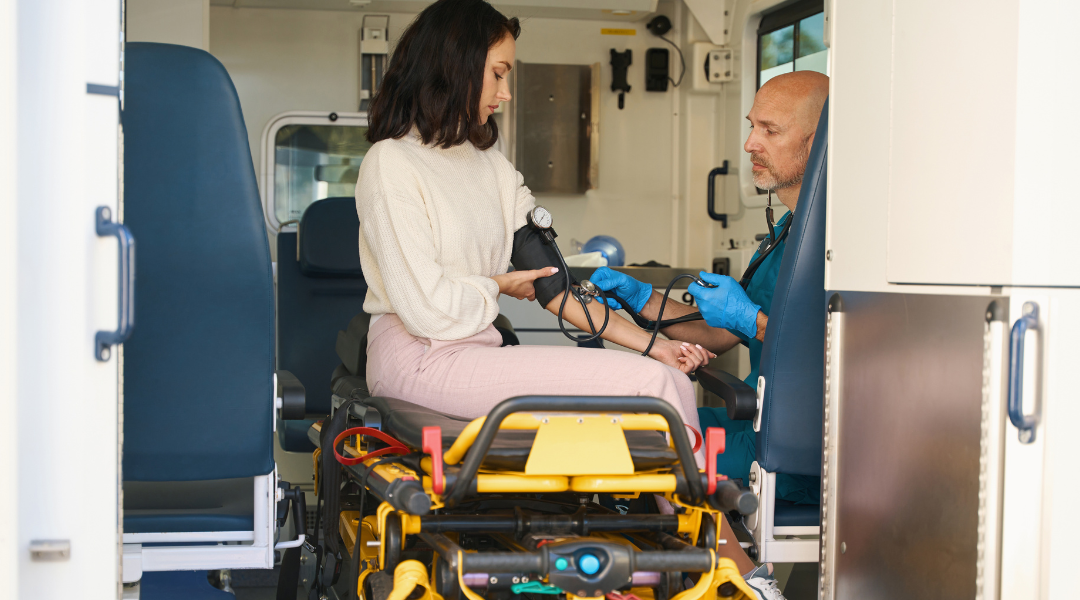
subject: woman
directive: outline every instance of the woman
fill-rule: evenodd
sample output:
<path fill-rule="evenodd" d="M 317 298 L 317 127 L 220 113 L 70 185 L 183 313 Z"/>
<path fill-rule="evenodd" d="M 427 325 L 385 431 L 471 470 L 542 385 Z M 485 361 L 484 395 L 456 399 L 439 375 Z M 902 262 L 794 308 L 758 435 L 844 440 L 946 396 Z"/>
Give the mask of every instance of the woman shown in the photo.
<path fill-rule="evenodd" d="M 505 77 L 514 65 L 518 20 L 506 18 L 483 0 L 442 0 L 425 9 L 402 36 L 380 88 L 370 106 L 368 140 L 374 142 L 361 167 L 355 197 L 360 221 L 360 257 L 369 289 L 363 309 L 373 317 L 369 332 L 367 379 L 372 394 L 401 398 L 455 415 L 474 417 L 486 414 L 500 401 L 519 395 L 638 395 L 660 397 L 675 405 L 686 424 L 698 428 L 694 389 L 685 375 L 708 361 L 709 352 L 693 345 L 658 339 L 647 358 L 610 350 L 539 346 L 500 347 L 503 338 L 491 324 L 499 312 L 498 295 L 534 299 L 533 280 L 558 273 L 556 268 L 508 272 L 514 231 L 526 226 L 526 212 L 535 206 L 533 196 L 508 160 L 492 148 L 499 135 L 492 115 L 500 103 L 511 100 Z M 614 313 L 603 338 L 641 352 L 648 345 L 649 335 Z M 588 331 L 583 308 L 569 301 L 564 314 L 570 322 Z M 595 323 L 603 322 L 603 307 L 590 303 Z M 561 294 L 545 308 L 557 312 Z"/>

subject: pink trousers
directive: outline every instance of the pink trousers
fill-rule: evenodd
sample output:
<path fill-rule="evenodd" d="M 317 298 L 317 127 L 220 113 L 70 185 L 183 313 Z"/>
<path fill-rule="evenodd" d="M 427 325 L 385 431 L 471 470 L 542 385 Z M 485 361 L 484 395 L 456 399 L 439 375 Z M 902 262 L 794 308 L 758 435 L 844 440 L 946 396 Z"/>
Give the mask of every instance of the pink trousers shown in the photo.
<path fill-rule="evenodd" d="M 620 351 L 556 346 L 519 346 L 501 347 L 502 337 L 492 325 L 472 337 L 453 341 L 442 341 L 413 337 L 395 314 L 385 314 L 369 330 L 367 380 L 371 395 L 398 398 L 450 414 L 471 418 L 485 415 L 502 400 L 521 395 L 575 395 L 646 396 L 661 398 L 674 405 L 685 423 L 699 430 L 694 386 L 683 372 L 652 359 Z"/>

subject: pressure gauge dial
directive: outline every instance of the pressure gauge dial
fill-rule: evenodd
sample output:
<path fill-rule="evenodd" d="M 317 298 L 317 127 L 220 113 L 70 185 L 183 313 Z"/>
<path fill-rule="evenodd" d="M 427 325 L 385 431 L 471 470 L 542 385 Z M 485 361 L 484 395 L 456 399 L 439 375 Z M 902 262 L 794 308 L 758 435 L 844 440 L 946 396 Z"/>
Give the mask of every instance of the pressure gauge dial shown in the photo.
<path fill-rule="evenodd" d="M 536 206 L 528 214 L 528 221 L 535 227 L 542 230 L 550 229 L 553 221 L 551 214 L 548 210 L 541 206 Z"/>

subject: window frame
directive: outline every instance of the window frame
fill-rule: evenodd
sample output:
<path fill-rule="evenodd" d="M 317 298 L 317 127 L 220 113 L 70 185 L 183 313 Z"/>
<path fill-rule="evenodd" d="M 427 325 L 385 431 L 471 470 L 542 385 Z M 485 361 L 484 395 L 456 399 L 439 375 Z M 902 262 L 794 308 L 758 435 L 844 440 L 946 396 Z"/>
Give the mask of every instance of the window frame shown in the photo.
<path fill-rule="evenodd" d="M 772 22 L 767 20 L 777 15 L 798 14 L 794 12 L 801 7 L 811 4 L 810 0 L 803 0 L 792 3 L 781 0 L 758 0 L 761 6 L 755 6 L 756 11 L 748 14 L 743 25 L 741 44 L 742 44 L 741 72 L 745 74 L 755 72 L 754 86 L 744 84 L 740 86 L 740 99 L 741 107 L 740 122 L 737 126 L 742 135 L 741 140 L 746 140 L 750 133 L 749 123 L 744 118 L 751 110 L 758 87 L 757 83 L 760 78 L 760 44 L 758 31 L 762 28 L 762 22 L 769 28 Z M 743 152 L 740 143 L 737 176 L 740 202 L 747 208 L 761 208 L 767 205 L 767 194 L 759 194 L 753 181 L 751 161 L 748 154 Z M 825 47 L 831 48 L 829 29 L 830 3 L 824 2 L 825 21 Z M 791 23 L 789 22 L 768 30 L 772 31 Z M 748 84 L 751 80 L 744 76 L 743 81 Z M 809 17 L 817 11 L 804 15 Z M 833 56 L 830 52 L 830 63 Z"/>
<path fill-rule="evenodd" d="M 266 226 L 270 232 L 276 235 L 283 229 L 276 215 L 274 176 L 276 155 L 275 148 L 277 132 L 286 126 L 302 125 L 368 127 L 368 116 L 366 112 L 287 111 L 271 118 L 264 127 L 261 142 L 260 193 Z"/>
<path fill-rule="evenodd" d="M 800 26 L 801 21 L 811 16 L 825 12 L 824 0 L 801 0 L 795 3 L 762 15 L 756 31 L 756 81 L 755 90 L 761 87 L 761 37 L 793 25 L 793 70 L 795 61 L 799 58 Z"/>

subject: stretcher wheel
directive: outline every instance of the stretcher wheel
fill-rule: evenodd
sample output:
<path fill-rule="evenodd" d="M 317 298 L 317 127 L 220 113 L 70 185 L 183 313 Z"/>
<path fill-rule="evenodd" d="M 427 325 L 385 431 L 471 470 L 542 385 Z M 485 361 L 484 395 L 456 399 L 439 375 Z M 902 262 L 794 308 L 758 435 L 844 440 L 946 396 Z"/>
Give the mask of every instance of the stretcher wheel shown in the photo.
<path fill-rule="evenodd" d="M 388 573 L 392 574 L 401 561 L 403 546 L 403 539 L 400 515 L 396 512 L 388 514 L 386 521 L 383 534 L 385 538 L 385 563 L 382 570 Z"/>
<path fill-rule="evenodd" d="M 434 565 L 433 574 L 435 589 L 445 600 L 460 600 L 461 596 L 461 592 L 456 574 L 451 568 L 449 564 L 436 553 L 434 559 Z"/>
<path fill-rule="evenodd" d="M 655 600 L 669 600 L 682 591 L 682 586 L 680 578 L 681 573 L 675 572 L 661 572 L 660 586 L 653 588 Z"/>
<path fill-rule="evenodd" d="M 379 571 L 369 575 L 364 579 L 363 588 L 363 600 L 386 600 L 389 596 L 393 589 L 393 577 L 387 571 Z"/>
<path fill-rule="evenodd" d="M 701 527 L 697 542 L 697 547 L 716 550 L 718 546 L 716 522 L 710 514 L 707 513 L 702 516 Z"/>

